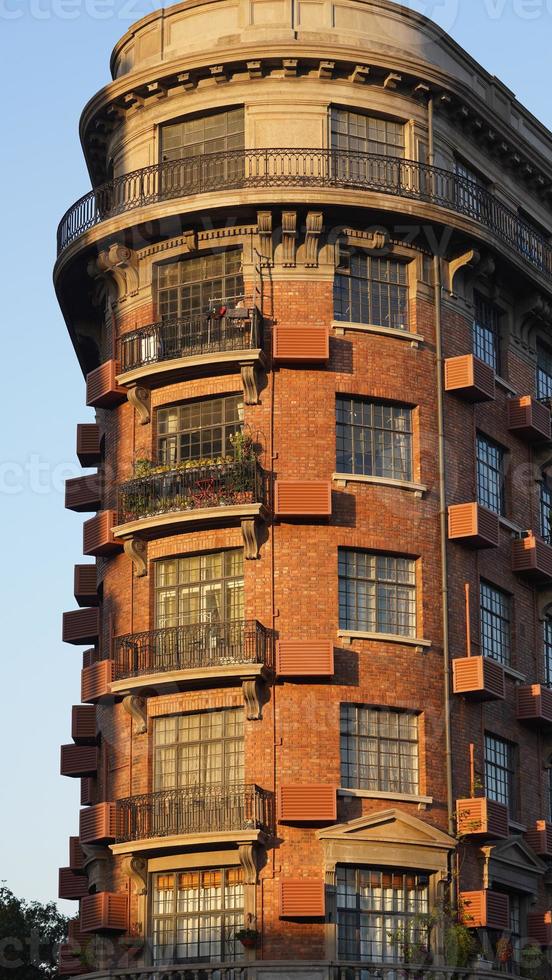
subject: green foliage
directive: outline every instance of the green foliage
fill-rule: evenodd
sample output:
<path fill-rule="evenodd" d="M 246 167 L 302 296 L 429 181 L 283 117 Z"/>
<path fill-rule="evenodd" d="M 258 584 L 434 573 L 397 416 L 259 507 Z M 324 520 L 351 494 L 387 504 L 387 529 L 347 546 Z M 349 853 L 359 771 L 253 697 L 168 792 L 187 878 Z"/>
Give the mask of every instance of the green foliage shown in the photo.
<path fill-rule="evenodd" d="M 5 884 L 0 884 L 0 977 L 6 977 L 10 980 L 48 980 L 57 976 L 57 954 L 58 944 L 64 941 L 67 933 L 68 918 L 61 913 L 53 902 L 44 904 L 35 901 L 29 902 L 17 898 Z"/>

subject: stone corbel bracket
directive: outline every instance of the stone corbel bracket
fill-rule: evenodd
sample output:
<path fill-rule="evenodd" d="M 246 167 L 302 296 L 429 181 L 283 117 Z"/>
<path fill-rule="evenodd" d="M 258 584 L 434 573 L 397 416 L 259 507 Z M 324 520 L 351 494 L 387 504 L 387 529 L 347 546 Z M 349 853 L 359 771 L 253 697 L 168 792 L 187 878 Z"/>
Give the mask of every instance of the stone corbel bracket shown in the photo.
<path fill-rule="evenodd" d="M 262 709 L 268 698 L 268 680 L 266 675 L 262 674 L 252 678 L 244 678 L 242 681 L 242 690 L 246 712 L 246 718 L 251 721 L 262 720 Z"/>
<path fill-rule="evenodd" d="M 100 892 L 108 889 L 108 867 L 111 857 L 111 853 L 107 847 L 96 845 L 81 844 L 84 857 L 84 866 L 89 882 L 89 888 L 94 887 L 96 891 Z"/>
<path fill-rule="evenodd" d="M 129 296 L 137 293 L 139 288 L 138 258 L 136 252 L 124 245 L 116 243 L 99 253 L 95 264 L 95 274 L 103 277 L 114 282 L 118 301 L 124 300 Z"/>
<path fill-rule="evenodd" d="M 244 393 L 244 400 L 246 405 L 255 405 L 259 404 L 260 388 L 260 380 L 258 367 L 257 363 L 245 362 L 240 365 L 241 376 Z"/>
<path fill-rule="evenodd" d="M 147 703 L 145 699 L 130 694 L 124 696 L 122 703 L 124 709 L 136 723 L 136 734 L 147 734 Z"/>
<path fill-rule="evenodd" d="M 127 399 L 134 409 L 141 425 L 149 424 L 151 420 L 151 394 L 150 390 L 143 386 L 136 385 L 128 389 L 127 394 Z"/>
<path fill-rule="evenodd" d="M 123 870 L 129 877 L 137 895 L 142 896 L 147 895 L 148 874 L 147 863 L 147 859 L 134 855 L 129 855 L 124 857 L 122 866 Z"/>
<path fill-rule="evenodd" d="M 318 257 L 320 242 L 320 238 L 323 226 L 323 216 L 322 212 L 308 212 L 306 218 L 306 227 L 304 247 L 304 263 L 306 268 L 318 266 Z"/>
<path fill-rule="evenodd" d="M 255 517 L 241 519 L 241 528 L 244 547 L 244 556 L 246 560 L 255 560 L 259 558 L 259 553 L 261 541 L 262 521 Z"/>
<path fill-rule="evenodd" d="M 258 842 L 240 844 L 238 849 L 240 861 L 244 871 L 244 883 L 247 885 L 257 885 L 258 875 L 265 862 L 266 848 Z"/>
<path fill-rule="evenodd" d="M 257 227 L 259 239 L 259 252 L 263 259 L 269 264 L 273 264 L 273 236 L 272 215 L 272 211 L 259 211 L 257 214 Z"/>
<path fill-rule="evenodd" d="M 145 541 L 137 537 L 133 537 L 123 541 L 123 546 L 125 555 L 130 558 L 133 563 L 136 577 L 142 577 L 147 575 L 147 545 Z"/>
<path fill-rule="evenodd" d="M 449 261 L 448 266 L 449 290 L 452 294 L 454 291 L 454 280 L 457 273 L 463 268 L 468 268 L 472 269 L 476 267 L 480 261 L 481 257 L 479 251 L 472 249 L 465 252 L 453 259 Z"/>
<path fill-rule="evenodd" d="M 294 267 L 296 263 L 297 216 L 297 211 L 286 211 L 282 213 L 282 265 L 285 267 Z"/>

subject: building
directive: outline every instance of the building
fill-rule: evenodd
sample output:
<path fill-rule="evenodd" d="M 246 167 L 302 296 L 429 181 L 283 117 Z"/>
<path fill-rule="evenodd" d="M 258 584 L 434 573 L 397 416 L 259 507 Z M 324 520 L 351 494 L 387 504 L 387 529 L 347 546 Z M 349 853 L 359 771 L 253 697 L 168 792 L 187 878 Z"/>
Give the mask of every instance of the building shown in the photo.
<path fill-rule="evenodd" d="M 64 614 L 63 639 L 84 648 L 80 704 L 72 708 L 72 743 L 62 747 L 61 773 L 81 780 L 80 831 L 71 839 L 69 865 L 60 871 L 60 896 L 81 901 L 61 956 L 61 975 L 146 976 L 235 979 L 396 977 L 387 964 L 405 959 L 402 976 L 464 968 L 464 976 L 540 964 L 551 942 L 552 596 L 550 399 L 552 395 L 552 135 L 443 32 L 426 19 L 387 0 L 188 0 L 141 19 L 117 44 L 111 62 L 113 80 L 87 104 L 80 135 L 94 189 L 67 211 L 58 230 L 57 293 L 86 383 L 87 420 L 77 427 L 77 455 L 87 472 L 67 484 L 67 507 L 85 513 L 83 551 L 89 561 L 75 567 L 75 610 Z M 471 937 L 480 943 L 479 960 L 466 965 Z"/>

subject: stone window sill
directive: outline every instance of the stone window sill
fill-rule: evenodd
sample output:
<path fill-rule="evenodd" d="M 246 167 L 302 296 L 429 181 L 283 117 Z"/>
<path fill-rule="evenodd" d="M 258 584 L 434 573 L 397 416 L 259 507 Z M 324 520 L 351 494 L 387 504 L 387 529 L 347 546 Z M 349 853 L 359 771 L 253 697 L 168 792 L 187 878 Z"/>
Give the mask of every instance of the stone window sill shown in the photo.
<path fill-rule="evenodd" d="M 413 347 L 417 347 L 423 343 L 424 339 L 421 335 L 405 330 L 369 324 L 345 321 L 332 321 L 332 328 L 337 332 L 354 331 L 378 334 L 409 342 Z"/>
<path fill-rule="evenodd" d="M 344 630 L 338 630 L 337 636 L 344 641 L 349 643 L 354 640 L 375 640 L 381 642 L 388 642 L 424 648 L 428 648 L 432 645 L 431 641 L 422 638 L 390 634 L 371 632 Z"/>
<path fill-rule="evenodd" d="M 343 797 L 355 797 L 371 799 L 377 799 L 410 803 L 429 805 L 433 803 L 433 797 L 414 794 L 356 789 L 340 788 L 338 791 L 338 796 Z"/>
<path fill-rule="evenodd" d="M 359 474 L 345 473 L 338 472 L 332 474 L 332 479 L 336 482 L 343 485 L 347 485 L 347 483 L 364 483 L 401 489 L 412 492 L 419 496 L 427 492 L 428 488 L 424 485 L 409 481 L 402 481 L 398 479 Z"/>

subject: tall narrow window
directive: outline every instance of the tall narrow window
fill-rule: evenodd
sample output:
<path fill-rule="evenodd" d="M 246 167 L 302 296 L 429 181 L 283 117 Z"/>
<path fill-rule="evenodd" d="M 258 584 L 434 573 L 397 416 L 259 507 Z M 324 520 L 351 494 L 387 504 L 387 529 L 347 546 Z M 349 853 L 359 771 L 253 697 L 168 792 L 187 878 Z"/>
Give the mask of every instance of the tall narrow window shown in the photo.
<path fill-rule="evenodd" d="M 235 932 L 244 924 L 244 874 L 242 868 L 225 868 L 199 871 L 171 871 L 154 874 L 152 904 L 154 961 L 155 965 L 189 962 L 219 962 L 240 960 L 243 956 L 243 947 L 235 937 Z"/>
<path fill-rule="evenodd" d="M 339 549 L 339 618 L 340 628 L 346 630 L 408 636 L 416 636 L 416 602 L 415 561 L 411 559 L 350 549 Z"/>
<path fill-rule="evenodd" d="M 429 876 L 409 870 L 346 866 L 336 867 L 336 881 L 338 958 L 345 961 L 356 962 L 370 961 L 378 963 L 404 961 L 407 947 L 414 945 L 429 947 L 429 928 L 425 923 L 429 910 Z"/>
<path fill-rule="evenodd" d="M 540 344 L 537 344 L 537 367 L 536 371 L 537 395 L 538 399 L 548 399 L 552 398 L 552 350 Z"/>
<path fill-rule="evenodd" d="M 507 806 L 511 815 L 515 814 L 516 807 L 515 762 L 516 748 L 514 744 L 497 736 L 485 733 L 485 753 L 484 757 L 485 773 L 485 792 L 488 797 Z"/>
<path fill-rule="evenodd" d="M 480 504 L 499 514 L 504 514 L 504 461 L 505 453 L 501 446 L 479 432 L 476 441 L 477 485 L 477 499 Z"/>
<path fill-rule="evenodd" d="M 186 118 L 178 121 L 165 124 L 160 128 L 161 161 L 181 160 L 190 157 L 196 157 L 212 153 L 244 148 L 244 111 L 243 106 L 230 110 Z"/>
<path fill-rule="evenodd" d="M 230 249 L 221 252 L 160 264 L 157 268 L 157 305 L 160 318 L 164 320 L 193 317 L 207 312 L 211 303 L 227 302 L 231 304 L 243 299 L 244 289 L 242 270 L 242 249 Z"/>
<path fill-rule="evenodd" d="M 540 483 L 540 527 L 541 535 L 548 544 L 552 544 L 552 490 L 546 481 Z"/>
<path fill-rule="evenodd" d="M 499 373 L 500 351 L 500 322 L 501 312 L 496 306 L 476 291 L 475 296 L 475 314 L 473 324 L 473 353 Z"/>
<path fill-rule="evenodd" d="M 483 656 L 496 660 L 505 665 L 509 665 L 511 661 L 511 598 L 508 594 L 484 581 L 480 582 L 480 618 L 481 652 Z"/>
<path fill-rule="evenodd" d="M 336 464 L 338 472 L 367 475 L 406 481 L 412 480 L 412 411 L 409 407 L 354 398 L 338 396 L 336 400 L 336 429 L 337 457 Z"/>
<path fill-rule="evenodd" d="M 232 786 L 243 782 L 244 748 L 243 713 L 240 709 L 226 709 L 168 716 L 154 719 L 154 747 L 153 770 L 155 791 L 179 789 L 192 789 L 201 792 L 211 787 Z M 196 805 L 201 806 L 201 800 L 199 795 Z"/>
<path fill-rule="evenodd" d="M 215 398 L 169 406 L 158 410 L 157 415 L 158 462 L 169 464 L 195 460 L 212 460 L 233 456 L 232 437 L 243 428 L 243 395 L 232 395 L 222 398 Z"/>
<path fill-rule="evenodd" d="M 544 674 L 545 682 L 548 687 L 552 687 L 552 616 L 547 615 L 543 624 L 544 667 Z"/>
<path fill-rule="evenodd" d="M 361 252 L 350 252 L 345 249 L 341 253 L 340 265 L 335 274 L 334 281 L 334 316 L 336 320 L 348 322 L 363 323 L 408 331 L 408 276 L 406 264 L 397 260 L 373 257 Z"/>
<path fill-rule="evenodd" d="M 404 157 L 405 145 L 405 128 L 403 123 L 375 117 L 352 111 L 331 107 L 331 144 L 333 149 L 358 153 L 367 153 L 395 157 Z"/>
<path fill-rule="evenodd" d="M 157 629 L 202 623 L 216 624 L 242 619 L 244 598 L 243 553 L 242 549 L 233 549 L 159 561 L 155 565 L 155 624 Z"/>
<path fill-rule="evenodd" d="M 340 717 L 341 783 L 344 788 L 354 788 L 394 793 L 417 794 L 419 765 L 418 754 L 418 716 L 414 713 L 393 709 L 347 704 L 342 704 Z"/>
<path fill-rule="evenodd" d="M 476 217 L 480 216 L 484 208 L 485 200 L 485 182 L 478 173 L 461 160 L 456 159 L 454 166 L 455 173 L 458 179 L 456 183 L 456 203 L 463 212 Z"/>

